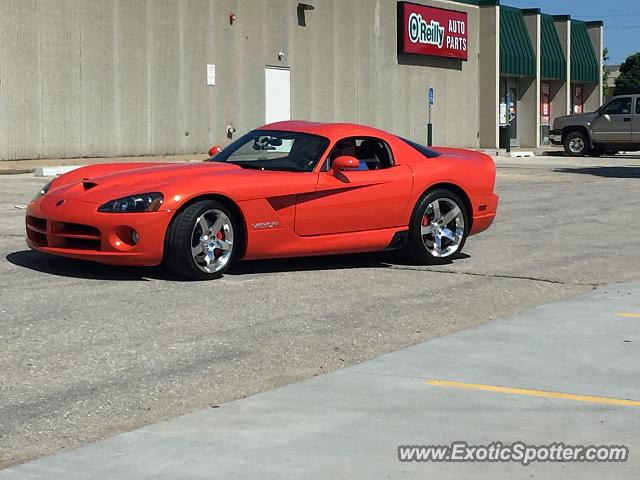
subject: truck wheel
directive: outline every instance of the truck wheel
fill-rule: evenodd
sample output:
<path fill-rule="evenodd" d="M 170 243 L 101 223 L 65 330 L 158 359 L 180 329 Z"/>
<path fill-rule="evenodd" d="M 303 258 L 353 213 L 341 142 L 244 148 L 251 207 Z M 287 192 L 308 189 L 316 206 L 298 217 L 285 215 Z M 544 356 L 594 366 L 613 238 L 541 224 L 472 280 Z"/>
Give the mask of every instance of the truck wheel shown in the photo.
<path fill-rule="evenodd" d="M 589 154 L 591 149 L 590 149 L 588 140 L 583 133 L 579 132 L 571 132 L 565 137 L 564 142 L 564 147 L 565 151 L 569 156 L 576 157 L 584 156 Z"/>

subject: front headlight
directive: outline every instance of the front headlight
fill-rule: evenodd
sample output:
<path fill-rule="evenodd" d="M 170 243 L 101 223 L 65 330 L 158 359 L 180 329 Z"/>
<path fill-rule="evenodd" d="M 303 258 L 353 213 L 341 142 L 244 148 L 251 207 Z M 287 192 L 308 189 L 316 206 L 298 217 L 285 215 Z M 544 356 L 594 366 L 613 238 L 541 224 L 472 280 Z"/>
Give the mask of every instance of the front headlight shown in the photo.
<path fill-rule="evenodd" d="M 34 201 L 45 195 L 48 191 L 53 180 L 51 180 L 39 190 L 33 200 Z"/>
<path fill-rule="evenodd" d="M 162 204 L 163 200 L 163 194 L 158 192 L 151 192 L 124 197 L 110 201 L 99 207 L 97 211 L 107 213 L 128 213 L 149 212 L 153 212 L 158 210 Z"/>

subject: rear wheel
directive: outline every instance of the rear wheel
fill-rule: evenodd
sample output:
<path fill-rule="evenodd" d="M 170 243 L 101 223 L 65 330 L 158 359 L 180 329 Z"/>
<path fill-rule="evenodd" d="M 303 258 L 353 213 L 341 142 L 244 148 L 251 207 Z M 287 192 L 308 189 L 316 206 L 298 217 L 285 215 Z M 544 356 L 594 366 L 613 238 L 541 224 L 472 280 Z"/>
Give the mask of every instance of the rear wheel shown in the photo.
<path fill-rule="evenodd" d="M 588 155 L 590 152 L 589 142 L 584 133 L 580 132 L 572 132 L 567 134 L 564 140 L 564 148 L 567 155 L 576 157 Z"/>
<path fill-rule="evenodd" d="M 211 200 L 205 200 L 189 206 L 178 214 L 168 229 L 165 242 L 164 264 L 174 275 L 194 280 L 204 280 L 218 278 L 228 269 L 235 257 L 236 251 L 234 240 L 237 234 L 236 221 L 226 206 L 219 202 Z"/>
<path fill-rule="evenodd" d="M 410 224 L 409 236 L 405 251 L 412 260 L 421 264 L 442 264 L 447 263 L 461 252 L 467 237 L 469 227 L 468 214 L 465 205 L 457 195 L 447 189 L 437 189 L 427 194 L 418 202 L 411 217 Z"/>

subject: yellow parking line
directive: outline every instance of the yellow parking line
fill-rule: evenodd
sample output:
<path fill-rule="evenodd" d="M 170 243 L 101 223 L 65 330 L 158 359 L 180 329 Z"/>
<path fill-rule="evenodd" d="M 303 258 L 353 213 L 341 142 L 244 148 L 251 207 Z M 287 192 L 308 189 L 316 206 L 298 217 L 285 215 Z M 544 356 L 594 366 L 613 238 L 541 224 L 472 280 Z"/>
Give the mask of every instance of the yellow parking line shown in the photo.
<path fill-rule="evenodd" d="M 640 318 L 640 313 L 633 313 L 619 312 L 615 314 L 617 315 L 617 316 L 629 318 Z"/>
<path fill-rule="evenodd" d="M 482 384 L 478 384 L 441 380 L 432 379 L 424 381 L 428 385 L 461 389 L 493 392 L 517 395 L 548 398 L 569 400 L 592 403 L 603 404 L 627 406 L 640 406 L 640 401 L 624 399 L 603 397 L 599 396 L 582 395 L 542 390 L 508 387 Z"/>

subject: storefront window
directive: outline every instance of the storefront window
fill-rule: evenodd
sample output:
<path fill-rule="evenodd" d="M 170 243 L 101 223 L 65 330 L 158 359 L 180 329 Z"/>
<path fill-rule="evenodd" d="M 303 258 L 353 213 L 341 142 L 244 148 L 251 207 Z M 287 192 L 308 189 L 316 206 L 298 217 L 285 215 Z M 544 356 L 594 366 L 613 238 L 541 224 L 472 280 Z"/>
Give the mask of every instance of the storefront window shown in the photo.
<path fill-rule="evenodd" d="M 579 114 L 583 113 L 583 85 L 574 85 L 572 90 L 572 112 L 575 114 Z"/>
<path fill-rule="evenodd" d="M 543 145 L 550 145 L 549 136 L 551 115 L 550 82 L 541 82 L 540 103 L 541 101 L 540 110 L 540 143 Z"/>

